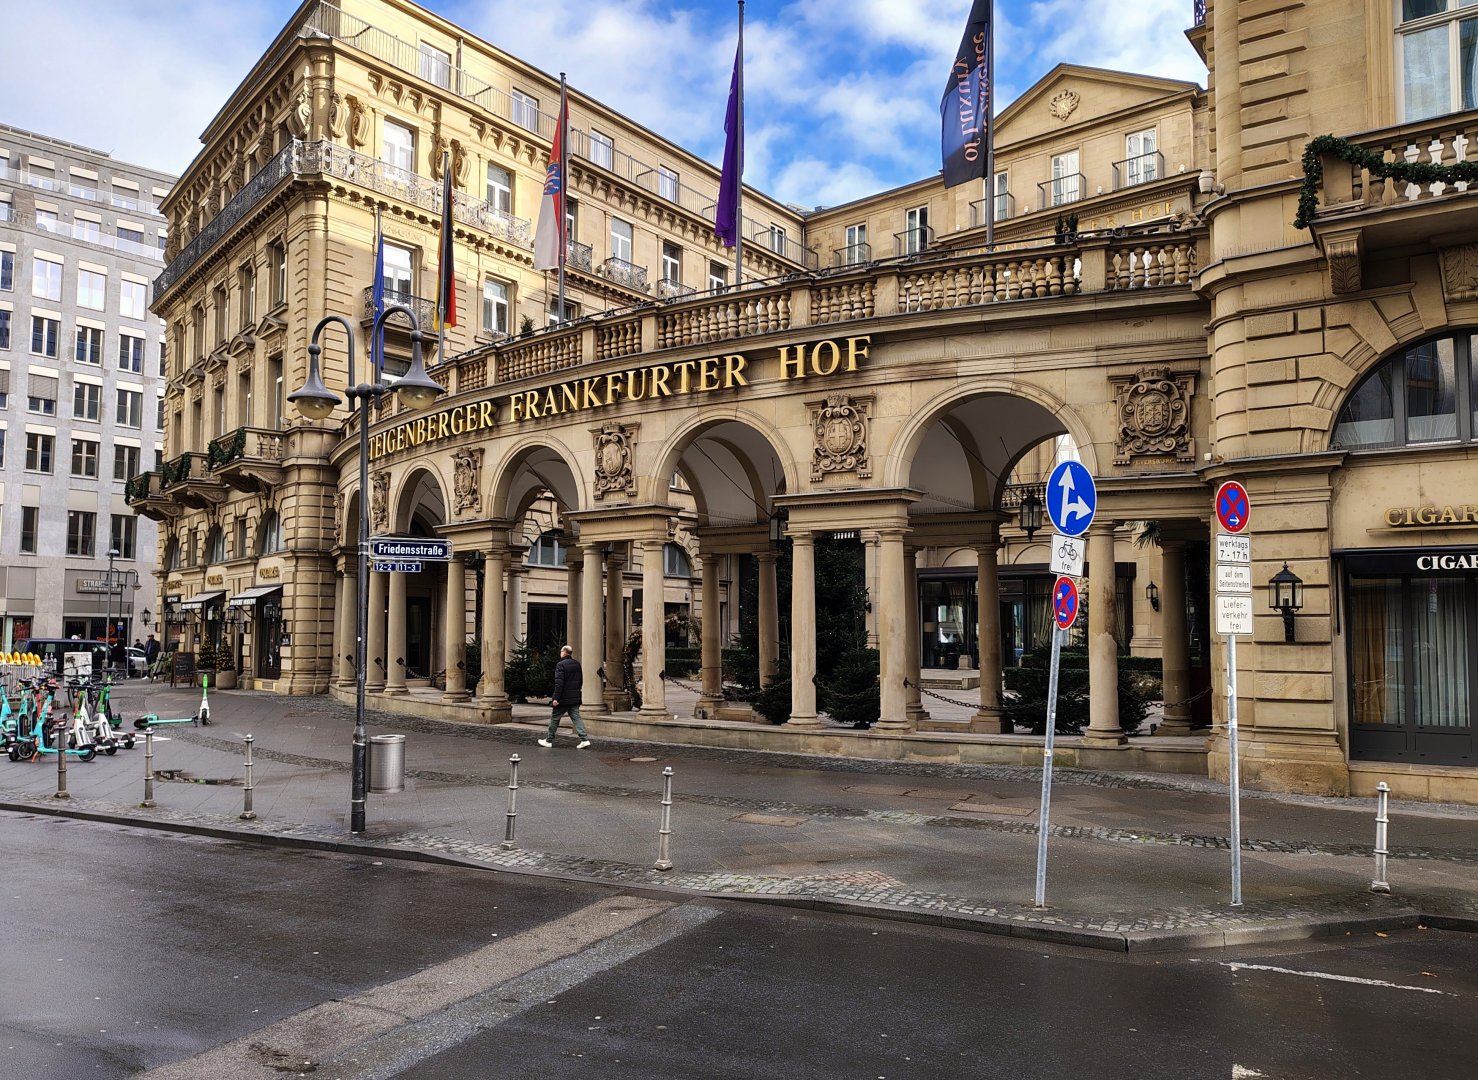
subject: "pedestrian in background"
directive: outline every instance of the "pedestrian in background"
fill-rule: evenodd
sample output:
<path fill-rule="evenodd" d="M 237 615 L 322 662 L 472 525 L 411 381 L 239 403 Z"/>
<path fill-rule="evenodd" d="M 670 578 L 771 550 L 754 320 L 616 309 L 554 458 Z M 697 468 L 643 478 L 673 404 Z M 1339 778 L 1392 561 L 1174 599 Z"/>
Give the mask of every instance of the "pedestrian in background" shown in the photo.
<path fill-rule="evenodd" d="M 546 737 L 538 740 L 538 744 L 545 747 L 552 747 L 562 716 L 568 712 L 578 740 L 577 749 L 589 747 L 590 741 L 579 713 L 583 675 L 580 663 L 573 656 L 571 645 L 563 645 L 560 651 L 561 658 L 555 667 L 550 720 Z"/>

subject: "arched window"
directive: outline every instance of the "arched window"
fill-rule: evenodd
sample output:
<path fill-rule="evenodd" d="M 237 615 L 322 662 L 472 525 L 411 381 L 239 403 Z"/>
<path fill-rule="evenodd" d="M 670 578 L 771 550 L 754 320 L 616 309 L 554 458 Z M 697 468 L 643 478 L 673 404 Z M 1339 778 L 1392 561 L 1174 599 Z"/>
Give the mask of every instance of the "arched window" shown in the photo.
<path fill-rule="evenodd" d="M 528 553 L 527 564 L 531 566 L 562 567 L 566 565 L 566 547 L 563 534 L 560 530 L 551 530 L 543 533 L 531 546 Z"/>
<path fill-rule="evenodd" d="M 669 542 L 664 545 L 664 574 L 669 577 L 680 577 L 685 578 L 691 576 L 691 563 L 684 549 L 677 544 Z"/>
<path fill-rule="evenodd" d="M 281 551 L 284 547 L 281 519 L 276 511 L 269 511 L 264 517 L 259 527 L 258 555 L 266 555 Z"/>
<path fill-rule="evenodd" d="M 1473 335 L 1464 333 L 1437 338 L 1412 346 L 1385 359 L 1356 386 L 1340 411 L 1331 445 L 1336 449 L 1364 449 L 1451 442 L 1471 442 L 1476 434 L 1475 412 Z"/>
<path fill-rule="evenodd" d="M 226 557 L 225 548 L 225 537 L 223 531 L 218 527 L 213 527 L 208 534 L 206 543 L 208 564 L 214 564 L 224 562 Z"/>

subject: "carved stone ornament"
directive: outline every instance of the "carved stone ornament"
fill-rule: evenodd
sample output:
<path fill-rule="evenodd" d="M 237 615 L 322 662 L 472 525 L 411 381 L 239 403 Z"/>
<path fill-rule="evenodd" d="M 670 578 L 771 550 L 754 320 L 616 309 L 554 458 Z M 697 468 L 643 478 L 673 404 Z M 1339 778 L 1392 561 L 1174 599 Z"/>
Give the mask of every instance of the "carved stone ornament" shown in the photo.
<path fill-rule="evenodd" d="M 809 403 L 809 415 L 814 438 L 811 479 L 816 482 L 831 473 L 854 473 L 860 480 L 871 476 L 867 447 L 872 399 L 856 398 L 841 393 L 829 395 L 823 402 Z"/>
<path fill-rule="evenodd" d="M 444 153 L 450 153 L 450 143 L 445 136 L 437 135 L 431 140 L 430 157 L 428 164 L 430 174 L 433 180 L 441 181 L 443 177 L 443 170 L 442 166 Z"/>
<path fill-rule="evenodd" d="M 344 491 L 340 490 L 335 493 L 334 523 L 335 527 L 335 540 L 337 544 L 343 544 L 345 528 L 344 516 L 346 499 Z"/>
<path fill-rule="evenodd" d="M 451 157 L 454 180 L 460 186 L 465 187 L 468 178 L 469 158 L 466 147 L 458 139 L 452 139 L 451 144 Z"/>
<path fill-rule="evenodd" d="M 636 480 L 631 465 L 631 448 L 635 431 L 621 424 L 613 422 L 604 425 L 599 431 L 594 433 L 595 455 L 594 498 L 601 499 L 608 493 L 622 493 L 635 496 L 637 489 Z"/>
<path fill-rule="evenodd" d="M 388 524 L 388 492 L 390 480 L 389 473 L 384 470 L 371 475 L 371 529 L 377 533 L 384 533 Z"/>
<path fill-rule="evenodd" d="M 291 132 L 297 139 L 307 139 L 310 130 L 311 112 L 311 98 L 306 88 L 300 89 L 293 102 L 293 106 L 288 116 L 287 121 Z"/>
<path fill-rule="evenodd" d="M 1332 291 L 1338 295 L 1360 291 L 1362 283 L 1360 233 L 1356 231 L 1351 233 L 1331 234 L 1324 238 L 1324 252 L 1329 265 Z"/>
<path fill-rule="evenodd" d="M 1194 460 L 1194 446 L 1190 431 L 1190 399 L 1193 388 L 1192 375 L 1173 375 L 1169 367 L 1143 369 L 1131 379 L 1122 380 L 1118 390 L 1117 401 L 1119 427 L 1116 445 L 1115 464 L 1124 465 L 1141 456 L 1169 458 L 1184 462 Z"/>
<path fill-rule="evenodd" d="M 368 140 L 370 125 L 370 120 L 367 110 L 361 101 L 355 95 L 346 95 L 345 99 L 349 112 L 347 129 L 348 139 L 351 148 L 359 148 L 365 146 Z"/>
<path fill-rule="evenodd" d="M 1478 245 L 1471 244 L 1440 249 L 1442 261 L 1444 290 L 1448 302 L 1466 301 L 1478 299 Z"/>
<path fill-rule="evenodd" d="M 457 450 L 453 455 L 454 469 L 454 506 L 458 514 L 469 510 L 475 512 L 480 509 L 481 501 L 480 493 L 482 464 L 484 452 L 482 448 Z"/>
<path fill-rule="evenodd" d="M 1066 121 L 1079 106 L 1081 99 L 1077 92 L 1066 88 L 1053 97 L 1048 104 L 1048 111 L 1051 116 L 1060 121 Z"/>
<path fill-rule="evenodd" d="M 330 132 L 335 139 L 342 140 L 346 133 L 348 125 L 348 110 L 343 98 L 336 90 L 331 94 L 328 120 Z"/>

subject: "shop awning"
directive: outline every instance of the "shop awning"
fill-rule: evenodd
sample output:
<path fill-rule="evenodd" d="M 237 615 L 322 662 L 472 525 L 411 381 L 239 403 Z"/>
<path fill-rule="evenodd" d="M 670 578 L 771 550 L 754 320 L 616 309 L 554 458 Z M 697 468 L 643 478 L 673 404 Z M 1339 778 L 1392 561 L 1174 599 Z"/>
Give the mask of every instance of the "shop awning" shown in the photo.
<path fill-rule="evenodd" d="M 244 590 L 232 597 L 227 604 L 231 607 L 253 607 L 258 600 L 281 593 L 281 585 L 269 585 L 252 587 Z"/>
<path fill-rule="evenodd" d="M 225 590 L 215 590 L 200 593 L 188 600 L 184 601 L 180 606 L 184 609 L 198 609 L 213 604 L 220 599 L 225 596 Z"/>

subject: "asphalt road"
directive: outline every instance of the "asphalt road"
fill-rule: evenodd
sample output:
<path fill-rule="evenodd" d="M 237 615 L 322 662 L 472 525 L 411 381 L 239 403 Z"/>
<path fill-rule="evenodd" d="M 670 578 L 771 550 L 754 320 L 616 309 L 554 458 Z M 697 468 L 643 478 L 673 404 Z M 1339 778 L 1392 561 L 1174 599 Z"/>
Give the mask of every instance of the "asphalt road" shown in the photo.
<path fill-rule="evenodd" d="M 1403 1075 L 1469 1080 L 1475 1073 L 1478 938 L 1429 930 L 1370 934 L 1305 946 L 1128 956 L 1030 944 L 956 931 L 730 902 L 634 895 L 600 887 L 406 862 L 285 850 L 41 816 L 0 814 L 5 943 L 0 952 L 0 1073 L 4 1080 L 143 1076 L 157 1080 L 403 1077 L 430 1080 L 506 1078 L 919 1078 L 1252 1078 L 1307 1080 Z"/>

